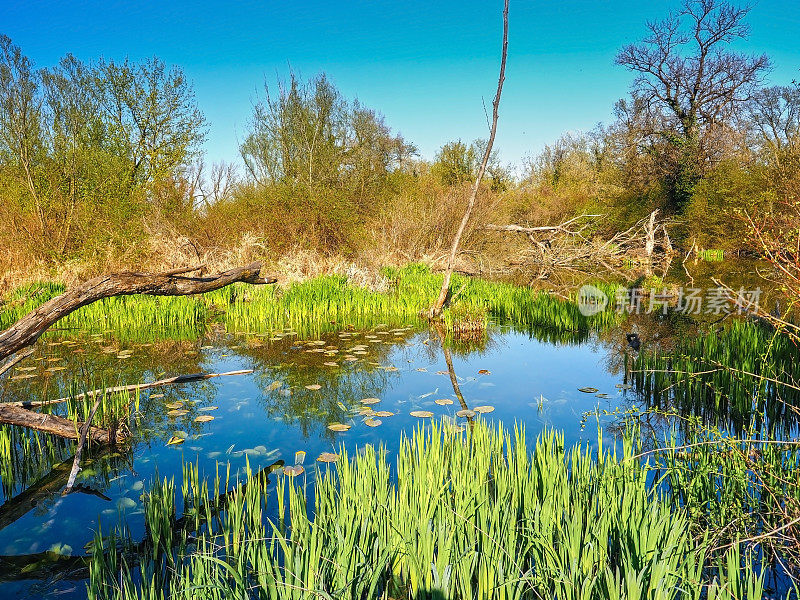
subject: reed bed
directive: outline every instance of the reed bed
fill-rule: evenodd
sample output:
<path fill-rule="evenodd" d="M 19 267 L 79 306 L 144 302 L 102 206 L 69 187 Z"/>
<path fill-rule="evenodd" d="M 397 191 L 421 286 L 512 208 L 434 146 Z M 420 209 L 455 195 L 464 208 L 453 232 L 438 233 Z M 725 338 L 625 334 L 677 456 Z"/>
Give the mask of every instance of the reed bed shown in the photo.
<path fill-rule="evenodd" d="M 636 459 L 637 445 L 629 437 L 620 446 L 620 453 L 600 450 L 596 457 L 581 445 L 566 449 L 561 435 L 548 431 L 539 436 L 531 453 L 526 446 L 524 430 L 489 427 L 480 422 L 469 433 L 455 433 L 445 424 L 434 424 L 403 439 L 394 464 L 390 466 L 386 452 L 368 445 L 352 459 L 342 453 L 334 466 L 317 467 L 313 504 L 306 493 L 303 477 L 278 476 L 276 496 L 264 475 L 248 473 L 246 481 L 231 492 L 221 510 L 218 493 L 226 486 L 218 472 L 210 485 L 190 466 L 185 468 L 180 502 L 173 480 L 156 481 L 145 500 L 147 540 L 133 551 L 116 536 L 95 539 L 87 594 L 93 599 L 209 598 L 331 599 L 402 598 L 492 599 L 561 598 L 753 599 L 764 597 L 764 575 L 757 573 L 753 557 L 734 544 L 724 553 L 713 556 L 708 536 L 692 536 L 688 512 L 657 492 L 651 481 L 651 466 Z M 275 509 L 268 510 L 267 498 L 275 498 Z M 179 520 L 175 505 L 183 506 L 184 514 Z"/>
<path fill-rule="evenodd" d="M 388 291 L 375 290 L 351 284 L 345 276 L 329 275 L 291 284 L 287 287 L 234 285 L 202 296 L 192 297 L 167 297 L 131 296 L 110 298 L 85 307 L 65 317 L 56 327 L 63 330 L 111 331 L 122 340 L 195 339 L 212 321 L 221 320 L 231 332 L 263 333 L 290 328 L 303 335 L 315 335 L 347 326 L 370 328 L 382 323 L 393 326 L 420 325 L 425 321 L 421 316 L 432 304 L 438 294 L 442 276 L 434 274 L 425 265 L 409 265 L 402 268 L 385 268 L 382 275 L 389 282 Z M 619 317 L 610 310 L 588 318 L 581 314 L 575 303 L 530 288 L 454 275 L 452 282 L 452 305 L 444 314 L 445 326 L 452 329 L 484 329 L 489 321 L 509 323 L 521 328 L 546 328 L 563 338 L 565 333 L 571 336 L 615 323 Z M 60 284 L 35 284 L 15 291 L 0 311 L 0 323 L 5 329 L 20 317 L 64 290 Z"/>
<path fill-rule="evenodd" d="M 633 384 L 647 406 L 700 416 L 705 424 L 715 426 L 726 424 L 737 434 L 753 429 L 786 436 L 796 434 L 797 410 L 800 405 L 800 363 L 796 347 L 790 338 L 759 322 L 751 320 L 740 320 L 719 331 L 713 330 L 698 336 L 682 338 L 674 349 L 669 351 L 642 351 L 633 362 Z"/>

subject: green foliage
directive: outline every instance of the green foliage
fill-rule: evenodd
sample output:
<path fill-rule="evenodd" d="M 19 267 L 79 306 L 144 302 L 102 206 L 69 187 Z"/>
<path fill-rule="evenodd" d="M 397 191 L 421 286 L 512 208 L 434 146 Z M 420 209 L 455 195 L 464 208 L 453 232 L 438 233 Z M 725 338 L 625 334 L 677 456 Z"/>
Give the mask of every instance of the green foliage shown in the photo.
<path fill-rule="evenodd" d="M 711 558 L 708 539 L 691 537 L 687 513 L 654 493 L 648 482 L 649 467 L 635 459 L 632 439 L 624 440 L 622 456 L 603 451 L 595 458 L 581 445 L 565 450 L 562 436 L 545 431 L 529 454 L 523 429 L 490 428 L 480 422 L 466 434 L 453 433 L 446 425 L 433 424 L 402 440 L 395 464 L 390 468 L 385 451 L 368 446 L 351 459 L 343 451 L 335 467 L 316 469 L 313 506 L 302 485 L 283 475 L 277 483 L 277 518 L 267 520 L 268 478 L 248 472 L 246 481 L 229 494 L 223 507 L 207 491 L 223 487 L 218 473 L 211 486 L 201 481 L 193 468 L 185 469 L 183 491 L 184 518 L 176 519 L 173 482 L 156 482 L 146 500 L 145 513 L 150 535 L 134 554 L 143 578 L 137 581 L 121 549 L 97 536 L 91 567 L 89 598 L 153 598 L 153 593 L 206 598 L 365 598 L 394 597 L 471 599 L 584 598 L 701 598 L 705 590 L 709 597 L 754 600 L 763 596 L 763 579 L 737 545 L 716 562 L 717 572 L 704 570 Z M 187 549 L 189 531 L 197 531 L 193 551 Z"/>
<path fill-rule="evenodd" d="M 674 349 L 667 351 L 641 351 L 633 363 L 633 380 L 636 388 L 644 397 L 648 405 L 666 410 L 675 408 L 685 414 L 699 415 L 704 423 L 713 426 L 730 423 L 736 434 L 753 426 L 758 431 L 791 433 L 796 419 L 795 407 L 800 406 L 800 392 L 795 384 L 800 378 L 800 364 L 797 360 L 797 349 L 791 338 L 759 323 L 738 320 L 720 331 L 711 331 L 703 335 L 682 338 Z"/>
<path fill-rule="evenodd" d="M 68 54 L 54 67 L 38 71 L 7 36 L 0 36 L 0 233 L 7 244 L 27 252 L 28 258 L 62 262 L 67 257 L 103 255 L 135 244 L 142 236 L 141 219 L 149 213 L 152 187 L 158 183 L 175 178 L 195 155 L 204 137 L 204 119 L 195 104 L 192 88 L 179 68 L 168 69 L 157 57 L 139 63 L 106 61 L 85 64 Z"/>

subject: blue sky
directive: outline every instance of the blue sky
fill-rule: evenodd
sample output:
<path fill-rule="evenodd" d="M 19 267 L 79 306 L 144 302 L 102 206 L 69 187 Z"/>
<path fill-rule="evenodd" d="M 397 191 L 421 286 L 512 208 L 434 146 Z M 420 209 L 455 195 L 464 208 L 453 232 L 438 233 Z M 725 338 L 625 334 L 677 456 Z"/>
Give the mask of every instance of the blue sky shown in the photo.
<path fill-rule="evenodd" d="M 0 32 L 10 36 L 38 66 L 50 66 L 68 51 L 87 61 L 98 57 L 139 59 L 154 55 L 182 67 L 194 84 L 198 103 L 211 124 L 206 148 L 209 161 L 237 159 L 238 140 L 244 137 L 253 100 L 266 81 L 272 85 L 291 68 L 305 78 L 324 70 L 344 94 L 384 113 L 387 123 L 417 145 L 428 159 L 447 140 L 487 137 L 483 102 L 489 107 L 496 83 L 501 35 L 501 0 L 416 2 L 319 1 L 195 2 L 47 2 L 6 2 L 0 3 Z M 503 161 L 517 163 L 566 131 L 586 130 L 610 118 L 614 102 L 626 94 L 633 76 L 612 63 L 616 50 L 643 36 L 645 20 L 663 17 L 678 2 L 662 2 L 582 0 L 555 2 L 511 0 L 509 56 L 497 143 Z M 769 82 L 783 84 L 800 77 L 800 4 L 795 0 L 760 0 L 750 13 L 751 37 L 739 49 L 771 55 L 774 65 Z"/>

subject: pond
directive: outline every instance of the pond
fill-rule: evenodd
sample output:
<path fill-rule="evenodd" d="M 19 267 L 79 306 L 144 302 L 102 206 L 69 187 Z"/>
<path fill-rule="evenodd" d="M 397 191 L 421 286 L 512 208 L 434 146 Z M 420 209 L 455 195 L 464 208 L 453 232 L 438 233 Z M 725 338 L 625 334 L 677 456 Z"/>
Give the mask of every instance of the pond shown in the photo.
<path fill-rule="evenodd" d="M 61 497 L 75 445 L 7 428 L 0 512 L 0 592 L 3 597 L 85 597 L 85 570 L 67 558 L 85 555 L 96 533 L 124 526 L 135 540 L 146 535 L 142 495 L 157 478 L 174 478 L 179 486 L 184 463 L 194 463 L 205 476 L 221 471 L 230 482 L 276 463 L 305 467 L 296 477 L 313 489 L 314 461 L 328 453 L 354 453 L 370 444 L 387 448 L 390 460 L 402 437 L 434 419 L 444 419 L 451 428 L 468 428 L 475 419 L 509 426 L 522 423 L 531 442 L 546 428 L 562 431 L 567 445 L 579 442 L 595 448 L 600 423 L 605 447 L 613 446 L 621 415 L 652 400 L 637 388 L 631 373 L 637 353 L 625 335 L 633 330 L 651 345 L 668 347 L 695 331 L 698 319 L 673 313 L 629 315 L 617 325 L 598 331 L 555 335 L 548 329 L 497 322 L 475 335 L 457 338 L 419 324 L 327 327 L 325 333 L 304 336 L 289 328 L 257 334 L 232 333 L 217 324 L 180 339 L 121 340 L 110 332 L 55 331 L 38 342 L 33 356 L 4 381 L 3 401 L 61 397 L 84 390 L 199 372 L 225 374 L 192 383 L 154 387 L 134 394 L 130 442 L 112 453 L 93 451 L 78 478 L 78 492 Z M 797 434 L 794 420 L 783 428 L 783 435 Z M 713 315 L 698 316 L 707 322 Z"/>

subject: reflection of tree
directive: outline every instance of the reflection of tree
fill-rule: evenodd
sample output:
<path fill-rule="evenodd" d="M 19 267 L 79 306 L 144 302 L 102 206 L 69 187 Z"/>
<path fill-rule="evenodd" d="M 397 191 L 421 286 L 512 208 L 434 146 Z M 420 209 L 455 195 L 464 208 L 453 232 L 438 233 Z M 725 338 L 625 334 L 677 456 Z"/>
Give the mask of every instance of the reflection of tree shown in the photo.
<path fill-rule="evenodd" d="M 334 434 L 325 427 L 332 421 L 345 421 L 351 417 L 351 409 L 365 397 L 381 397 L 391 384 L 391 374 L 379 365 L 387 361 L 392 345 L 388 343 L 369 344 L 370 351 L 365 360 L 350 362 L 344 361 L 346 347 L 356 344 L 356 335 L 343 340 L 331 333 L 318 338 L 326 344 L 316 346 L 288 339 L 284 339 L 268 345 L 241 348 L 238 352 L 249 357 L 261 390 L 261 401 L 268 416 L 279 417 L 287 424 L 297 423 L 306 437 L 315 429 L 334 439 Z M 338 352 L 333 355 L 308 350 L 335 346 Z M 308 385 L 321 385 L 319 390 L 307 390 Z M 322 364 L 331 361 L 339 364 L 334 367 Z"/>
<path fill-rule="evenodd" d="M 49 335 L 35 346 L 35 353 L 19 367 L 36 366 L 33 379 L 11 380 L 10 373 L 1 379 L 0 401 L 45 401 L 111 385 L 126 384 L 155 379 L 161 373 L 185 374 L 201 371 L 202 356 L 199 351 L 200 342 L 162 340 L 151 343 L 122 343 L 99 335 L 80 334 L 66 341 Z M 26 429 L 2 426 L 0 432 L 7 439 L 7 450 L 0 460 L 3 495 L 7 500 L 44 476 L 74 451 L 74 443 Z M 197 412 L 187 403 L 188 414 L 180 420 L 170 419 L 166 405 L 189 396 L 210 403 L 216 395 L 216 386 L 200 383 L 141 392 L 138 415 L 134 417 L 132 427 L 134 444 L 150 443 L 154 438 L 160 439 L 176 428 L 199 432 L 203 426 L 192 421 Z M 63 416 L 77 408 L 73 404 L 66 403 L 47 409 Z M 124 349 L 133 351 L 130 358 L 120 359 L 117 354 Z M 62 370 L 47 372 L 53 364 Z M 150 397 L 162 394 L 161 398 Z"/>
<path fill-rule="evenodd" d="M 0 507 L 0 530 L 10 525 L 33 509 L 48 505 L 57 499 L 66 484 L 73 462 L 72 457 L 54 466 L 51 471 L 31 484 L 23 491 L 15 496 L 6 495 L 7 499 Z M 93 494 L 103 497 L 100 491 L 108 488 L 111 475 L 126 464 L 126 458 L 117 453 L 111 454 L 109 446 L 104 446 L 96 451 L 94 455 L 81 462 L 84 469 L 91 468 L 93 473 L 89 484 L 85 482 L 75 487 L 76 491 Z"/>
<path fill-rule="evenodd" d="M 448 347 L 446 336 L 439 323 L 432 322 L 440 341 L 444 358 L 448 368 L 448 372 L 452 387 L 455 395 L 458 400 L 462 410 L 470 410 L 465 400 L 460 388 L 454 366 L 449 346 Z M 474 418 L 468 415 L 467 420 L 471 428 L 474 427 Z"/>

